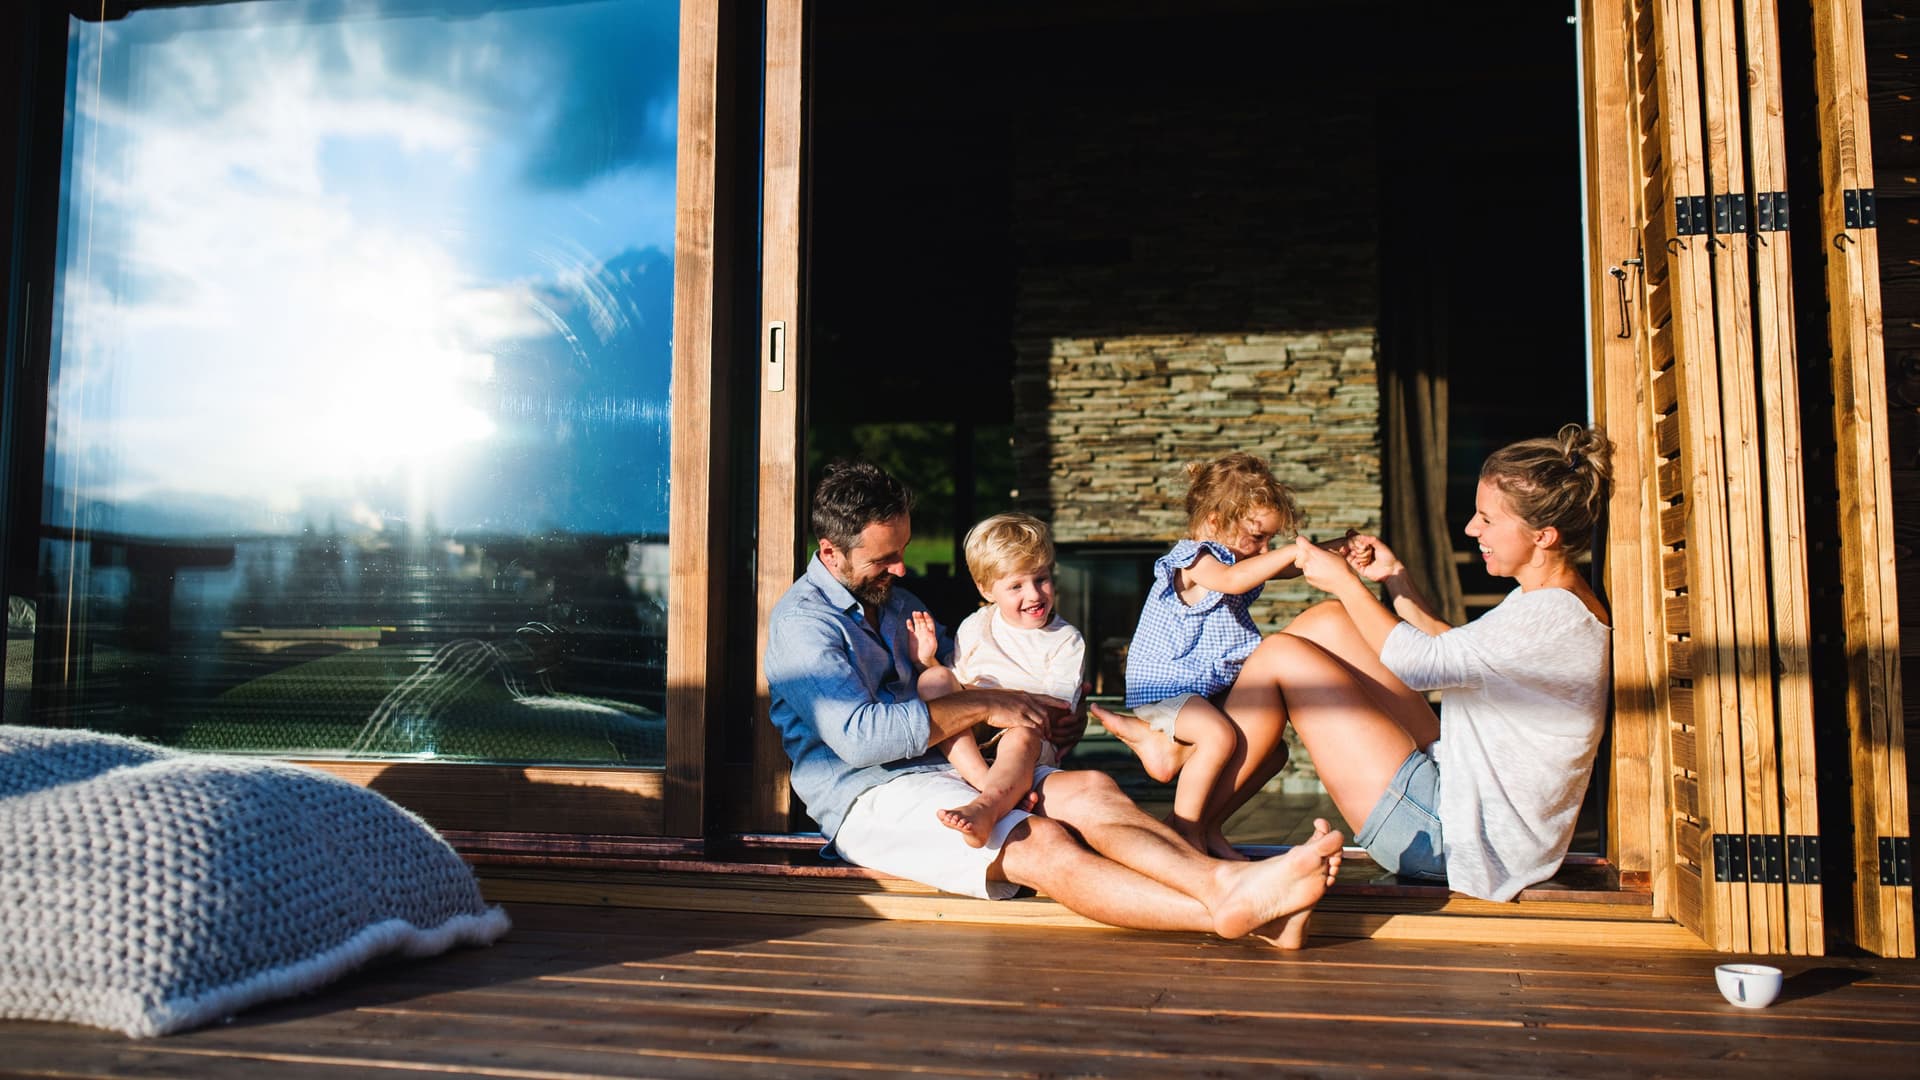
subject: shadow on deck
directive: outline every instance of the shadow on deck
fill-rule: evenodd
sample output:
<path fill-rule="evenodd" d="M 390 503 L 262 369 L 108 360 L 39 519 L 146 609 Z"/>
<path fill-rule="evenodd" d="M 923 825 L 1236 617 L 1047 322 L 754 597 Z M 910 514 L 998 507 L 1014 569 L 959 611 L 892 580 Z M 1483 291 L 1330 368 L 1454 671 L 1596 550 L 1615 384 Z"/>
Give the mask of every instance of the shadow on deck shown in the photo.
<path fill-rule="evenodd" d="M 496 947 L 376 967 L 308 998 L 259 1009 L 195 1032 L 145 1042 L 60 1024 L 0 1023 L 8 1075 L 252 1077 L 269 1068 L 276 1077 L 424 1073 L 499 1077 L 1132 1076 L 1257 1076 L 1402 1070 L 1491 1075 L 1764 1073 L 1904 1075 L 1920 1046 L 1920 964 L 1911 961 L 1787 958 L 1787 994 L 1764 1012 L 1727 1006 L 1713 987 L 1714 956 L 1665 952 L 1330 940 L 1293 955 L 1200 935 L 511 903 L 516 928 Z"/>

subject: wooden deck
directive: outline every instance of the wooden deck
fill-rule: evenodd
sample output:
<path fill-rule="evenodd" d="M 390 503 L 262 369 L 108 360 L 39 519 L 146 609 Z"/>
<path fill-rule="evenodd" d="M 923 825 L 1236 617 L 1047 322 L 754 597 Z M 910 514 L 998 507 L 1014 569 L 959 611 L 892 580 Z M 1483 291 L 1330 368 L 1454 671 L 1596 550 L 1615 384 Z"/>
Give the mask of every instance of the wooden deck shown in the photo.
<path fill-rule="evenodd" d="M 1911 1075 L 1920 1046 L 1920 962 L 1784 958 L 1788 989 L 1774 1007 L 1753 1013 L 1725 1005 L 1713 986 L 1714 955 L 1643 951 L 1527 948 L 1333 939 L 1293 955 L 1205 936 L 1008 925 L 994 926 L 514 903 L 515 929 L 496 947 L 379 966 L 305 999 L 264 1007 L 198 1031 L 146 1042 L 60 1024 L 0 1023 L 0 1072 L 13 1076 L 214 1077 L 418 1075 L 564 1079 L 593 1077 L 1102 1076 L 1256 1076 L 1417 1071 L 1490 1075 Z"/>

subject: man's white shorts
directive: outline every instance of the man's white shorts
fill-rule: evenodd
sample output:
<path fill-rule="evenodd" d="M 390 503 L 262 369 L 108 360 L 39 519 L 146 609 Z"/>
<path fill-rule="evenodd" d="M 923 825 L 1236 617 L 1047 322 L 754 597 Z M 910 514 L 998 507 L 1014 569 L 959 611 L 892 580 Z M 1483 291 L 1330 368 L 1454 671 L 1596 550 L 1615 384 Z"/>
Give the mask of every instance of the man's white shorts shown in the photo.
<path fill-rule="evenodd" d="M 956 770 L 910 772 L 861 794 L 852 805 L 833 841 L 833 846 L 848 862 L 923 883 L 950 893 L 997 900 L 1012 897 L 1019 887 L 1007 881 L 988 881 L 987 872 L 999 856 L 1007 834 L 1030 815 L 1022 810 L 1012 810 L 997 822 L 988 843 L 978 849 L 967 845 L 962 833 L 939 823 L 936 811 L 964 806 L 979 794 Z M 1035 787 L 1056 769 L 1041 765 L 1034 770 Z"/>

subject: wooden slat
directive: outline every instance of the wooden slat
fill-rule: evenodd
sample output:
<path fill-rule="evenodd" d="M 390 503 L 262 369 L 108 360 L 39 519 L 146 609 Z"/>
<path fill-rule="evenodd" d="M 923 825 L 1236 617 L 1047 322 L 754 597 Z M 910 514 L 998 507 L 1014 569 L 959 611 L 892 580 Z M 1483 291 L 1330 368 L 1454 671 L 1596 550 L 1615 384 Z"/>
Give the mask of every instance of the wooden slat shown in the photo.
<path fill-rule="evenodd" d="M 1675 813 L 1690 818 L 1697 819 L 1699 811 L 1698 785 L 1695 780 L 1683 777 L 1675 779 L 1672 786 Z"/>
<path fill-rule="evenodd" d="M 1777 703 L 1778 775 L 1783 795 L 1778 828 L 1787 835 L 1818 835 L 1817 765 L 1814 752 L 1810 625 L 1799 402 L 1790 235 L 1782 230 L 1754 250 L 1753 308 L 1767 496 L 1767 560 L 1770 572 Z M 1745 0 L 1742 21 L 1752 191 L 1761 192 L 1788 190 L 1777 15 L 1774 0 Z M 1817 883 L 1786 884 L 1788 952 L 1810 955 L 1824 952 L 1825 933 L 1821 891 Z"/>
<path fill-rule="evenodd" d="M 1881 330 L 1877 233 L 1845 227 L 1842 192 L 1874 187 L 1860 5 L 1839 0 L 1817 0 L 1812 10 L 1822 189 L 1822 235 L 1833 239 L 1825 257 L 1835 415 L 1837 488 L 1841 520 L 1841 570 L 1848 663 L 1847 713 L 1852 747 L 1856 937 L 1861 947 L 1888 955 L 1914 956 L 1912 889 L 1879 885 L 1879 838 L 1908 835 L 1892 528 L 1883 340 Z"/>
<path fill-rule="evenodd" d="M 1696 820 L 1684 819 L 1675 819 L 1675 851 L 1682 860 L 1695 866 L 1711 866 L 1711 855 L 1707 852 L 1708 834 Z"/>
<path fill-rule="evenodd" d="M 1686 687 L 1674 687 L 1670 693 L 1670 711 L 1674 723 L 1690 726 L 1693 722 L 1692 690 Z"/>
<path fill-rule="evenodd" d="M 1666 551 L 1660 556 L 1662 572 L 1662 585 L 1669 590 L 1679 590 L 1686 587 L 1687 560 L 1683 551 Z"/>
<path fill-rule="evenodd" d="M 1660 523 L 1662 542 L 1670 546 L 1686 543 L 1688 539 L 1687 522 L 1689 508 L 1687 504 L 1681 503 L 1660 509 L 1658 515 Z M 1687 557 L 1690 567 L 1694 562 L 1690 548 L 1682 552 Z M 1692 571 L 1688 573 L 1690 581 Z"/>
<path fill-rule="evenodd" d="M 1693 644 L 1690 639 L 1682 638 L 1669 641 L 1667 647 L 1668 664 L 1671 676 L 1677 679 L 1692 679 L 1694 675 L 1693 652 Z"/>
<path fill-rule="evenodd" d="M 1668 633 L 1679 635 L 1689 634 L 1689 599 L 1685 594 L 1667 597 L 1664 603 L 1665 624 Z"/>
<path fill-rule="evenodd" d="M 1671 860 L 1664 718 L 1670 682 L 1659 624 L 1658 547 L 1637 527 L 1656 513 L 1647 477 L 1651 421 L 1639 400 L 1642 349 L 1655 331 L 1644 314 L 1632 320 L 1633 338 L 1623 339 L 1597 323 L 1592 328 L 1596 421 L 1614 442 L 1614 481 L 1608 509 L 1609 527 L 1599 552 L 1614 631 L 1608 857 L 1622 875 L 1651 879 Z M 1581 43 L 1586 70 L 1587 250 L 1591 265 L 1646 270 L 1634 226 L 1633 202 L 1639 187 L 1641 144 L 1631 112 L 1635 81 L 1627 5 L 1619 0 L 1582 0 Z M 1611 275 L 1594 274 L 1589 283 L 1589 302 L 1604 311 Z M 1641 287 L 1633 308 L 1646 311 L 1645 273 L 1636 271 L 1628 279 Z M 1654 913 L 1665 915 L 1656 895 Z"/>
<path fill-rule="evenodd" d="M 1676 731 L 1671 734 L 1673 767 L 1678 770 L 1690 773 L 1698 773 L 1694 734 L 1690 731 Z"/>
<path fill-rule="evenodd" d="M 1681 454 L 1687 464 L 1685 533 L 1692 603 L 1690 665 L 1695 694 L 1696 730 L 1705 767 L 1702 786 L 1711 829 L 1743 832 L 1738 671 L 1726 525 L 1718 509 L 1727 487 L 1713 315 L 1712 261 L 1706 237 L 1676 238 L 1671 264 Z M 1682 0 L 1650 0 L 1646 9 L 1654 21 L 1653 45 L 1662 74 L 1655 81 L 1660 113 L 1654 132 L 1667 168 L 1667 200 L 1648 214 L 1673 215 L 1672 195 L 1701 195 L 1707 192 L 1694 5 Z M 1719 948 L 1748 948 L 1751 916 L 1745 890 L 1703 880 L 1702 924 L 1694 928 Z"/>
<path fill-rule="evenodd" d="M 758 323 L 760 444 L 756 662 L 756 691 L 751 828 L 785 832 L 792 806 L 788 764 L 779 733 L 769 721 L 764 649 L 771 610 L 798 575 L 805 484 L 801 421 L 807 373 L 801 299 L 806 72 L 805 68 L 806 0 L 770 0 L 765 6 L 764 44 L 765 70 L 761 317 Z M 766 374 L 772 359 L 772 324 L 784 323 L 784 388 L 770 391 Z"/>
<path fill-rule="evenodd" d="M 1651 404 L 1653 413 L 1657 416 L 1667 416 L 1672 414 L 1676 407 L 1678 392 L 1678 378 L 1673 368 L 1669 366 L 1654 373 L 1651 386 Z M 1669 359 L 1672 355 L 1672 350 L 1670 346 L 1662 354 Z M 1663 332 L 1670 343 L 1671 334 L 1670 330 Z M 1671 456 L 1673 451 L 1668 449 L 1662 456 Z M 1677 433 L 1672 447 L 1677 450 Z"/>
<path fill-rule="evenodd" d="M 1711 260 L 1724 487 L 1721 505 L 1728 546 L 1727 579 L 1735 660 L 1738 726 L 1734 730 L 1729 767 L 1737 767 L 1746 831 L 1778 836 L 1780 829 L 1769 568 L 1758 393 L 1756 383 L 1749 234 L 1735 231 L 1714 237 L 1718 255 Z M 1700 0 L 1698 6 L 1704 146 L 1710 197 L 1746 198 L 1745 123 L 1741 105 L 1745 85 L 1734 0 Z M 1788 946 L 1784 888 L 1774 883 L 1755 881 L 1746 884 L 1751 949 L 1782 953 Z"/>
<path fill-rule="evenodd" d="M 1662 458 L 1670 458 L 1678 454 L 1681 443 L 1681 420 L 1676 412 L 1660 418 L 1656 424 L 1656 454 Z"/>
<path fill-rule="evenodd" d="M 1671 501 L 1680 496 L 1684 488 L 1684 471 L 1678 460 L 1660 464 L 1657 474 L 1659 494 L 1664 501 Z"/>

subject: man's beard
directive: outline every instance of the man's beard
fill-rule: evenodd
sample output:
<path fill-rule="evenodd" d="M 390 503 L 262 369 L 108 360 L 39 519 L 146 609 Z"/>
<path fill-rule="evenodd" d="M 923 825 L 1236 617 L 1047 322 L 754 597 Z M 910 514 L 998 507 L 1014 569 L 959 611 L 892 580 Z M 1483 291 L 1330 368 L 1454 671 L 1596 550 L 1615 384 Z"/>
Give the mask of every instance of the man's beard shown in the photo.
<path fill-rule="evenodd" d="M 890 597 L 891 590 L 895 579 L 891 574 L 883 574 L 877 578 L 858 586 L 849 586 L 849 590 L 861 603 L 877 607 L 885 604 Z"/>

